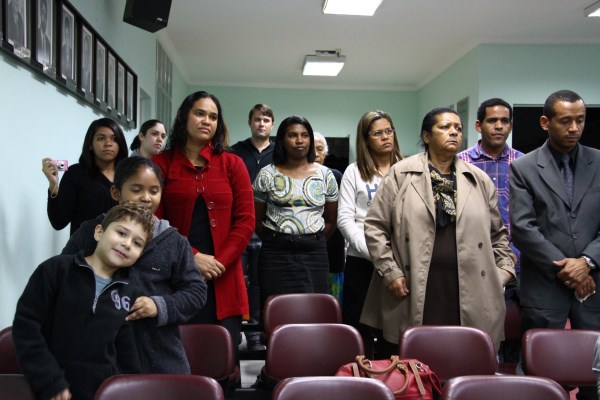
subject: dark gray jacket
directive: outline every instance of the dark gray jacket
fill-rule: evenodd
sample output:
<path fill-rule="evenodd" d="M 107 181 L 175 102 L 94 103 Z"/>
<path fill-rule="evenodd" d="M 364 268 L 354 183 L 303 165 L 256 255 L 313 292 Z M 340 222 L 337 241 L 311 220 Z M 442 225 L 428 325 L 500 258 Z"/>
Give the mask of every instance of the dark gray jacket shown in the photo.
<path fill-rule="evenodd" d="M 181 235 L 165 220 L 156 219 L 153 239 L 146 247 L 137 262 L 131 267 L 129 275 L 131 282 L 139 288 L 142 294 L 153 299 L 158 309 L 157 317 L 138 320 L 133 324 L 134 332 L 143 373 L 157 373 L 190 374 L 190 369 L 179 334 L 178 325 L 183 323 L 199 312 L 206 302 L 206 284 L 196 268 L 191 248 L 187 239 Z M 74 254 L 82 250 L 89 251 L 97 246 L 93 234 L 96 226 L 102 222 L 104 214 L 93 220 L 84 222 L 71 237 L 61 254 Z"/>

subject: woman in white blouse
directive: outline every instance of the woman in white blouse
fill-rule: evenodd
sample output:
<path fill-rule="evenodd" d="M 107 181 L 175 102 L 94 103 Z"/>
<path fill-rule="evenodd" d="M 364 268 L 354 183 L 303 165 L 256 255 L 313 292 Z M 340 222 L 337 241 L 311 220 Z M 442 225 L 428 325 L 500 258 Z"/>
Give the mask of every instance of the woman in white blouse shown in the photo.
<path fill-rule="evenodd" d="M 357 126 L 356 145 L 356 162 L 349 165 L 343 176 L 340 188 L 338 215 L 338 228 L 349 244 L 344 275 L 343 302 L 343 322 L 355 327 L 362 333 L 366 352 L 372 356 L 373 346 L 373 337 L 366 326 L 359 323 L 361 313 L 373 271 L 373 265 L 366 244 L 364 233 L 364 219 L 382 179 L 393 164 L 402 158 L 393 123 L 391 117 L 385 112 L 376 110 L 365 113 L 361 118 Z"/>

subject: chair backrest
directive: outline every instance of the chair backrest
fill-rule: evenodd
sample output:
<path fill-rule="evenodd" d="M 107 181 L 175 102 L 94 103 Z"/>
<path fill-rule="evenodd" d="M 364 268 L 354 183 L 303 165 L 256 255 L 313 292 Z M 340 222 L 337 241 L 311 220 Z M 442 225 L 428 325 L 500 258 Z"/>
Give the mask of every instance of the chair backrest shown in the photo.
<path fill-rule="evenodd" d="M 427 364 L 438 376 L 444 382 L 453 377 L 469 375 L 494 375 L 497 369 L 496 352 L 493 343 L 489 334 L 476 328 L 461 326 L 414 326 L 405 330 L 400 339 L 399 348 L 399 357 L 404 358 L 415 358 Z"/>
<path fill-rule="evenodd" d="M 22 371 L 18 362 L 14 345 L 12 337 L 12 327 L 8 327 L 0 330 L 0 374 L 22 374 Z"/>
<path fill-rule="evenodd" d="M 522 337 L 521 330 L 521 311 L 520 306 L 513 298 L 507 299 L 505 303 L 506 307 L 506 311 L 504 324 L 504 328 L 505 340 L 515 340 L 520 341 Z"/>
<path fill-rule="evenodd" d="M 239 370 L 235 364 L 231 336 L 227 329 L 220 325 L 208 324 L 191 324 L 187 325 L 180 325 L 179 328 L 182 341 L 190 366 L 192 375 L 208 376 L 219 381 L 225 379 L 230 378 L 237 373 L 239 374 Z"/>
<path fill-rule="evenodd" d="M 522 345 L 523 364 L 526 375 L 530 375 L 550 378 L 562 385 L 583 386 L 589 386 L 596 385 L 596 378 L 592 370 L 593 357 L 595 345 L 600 331 L 571 329 L 531 329 L 524 333 Z"/>
<path fill-rule="evenodd" d="M 364 354 L 364 349 L 362 339 L 358 331 L 349 325 L 337 324 L 287 324 L 277 327 L 271 336 L 267 350 L 265 364 L 261 374 L 267 382 L 277 382 L 288 377 L 317 376 L 333 376 L 341 366 L 354 361 L 357 355 Z"/>
<path fill-rule="evenodd" d="M 200 399 L 205 400 L 224 400 L 224 394 L 220 385 L 212 378 L 193 375 L 149 374 L 143 374 L 139 375 L 120 375 L 111 377 L 104 381 L 97 391 L 94 400 L 196 400 Z"/>
<path fill-rule="evenodd" d="M 340 377 L 311 377 L 307 378 L 289 378 L 280 382 L 275 389 L 272 400 L 296 400 L 319 399 L 370 400 L 394 400 L 395 398 L 391 390 L 379 380 L 368 378 Z"/>
<path fill-rule="evenodd" d="M 297 294 L 287 294 L 270 296 L 265 303 L 263 311 L 264 331 L 267 339 L 270 337 L 276 327 L 284 324 L 323 323 L 342 323 L 342 317 L 340 304 L 334 296 L 328 294 L 314 293 L 299 293 Z"/>
<path fill-rule="evenodd" d="M 36 400 L 37 397 L 23 375 L 19 374 L 0 374 L 0 398 L 3 400 Z"/>
<path fill-rule="evenodd" d="M 442 394 L 441 400 L 508 400 L 568 400 L 569 396 L 565 390 L 556 382 L 547 378 L 533 377 L 510 375 L 495 376 L 485 375 L 469 376 L 452 378 L 445 385 Z"/>

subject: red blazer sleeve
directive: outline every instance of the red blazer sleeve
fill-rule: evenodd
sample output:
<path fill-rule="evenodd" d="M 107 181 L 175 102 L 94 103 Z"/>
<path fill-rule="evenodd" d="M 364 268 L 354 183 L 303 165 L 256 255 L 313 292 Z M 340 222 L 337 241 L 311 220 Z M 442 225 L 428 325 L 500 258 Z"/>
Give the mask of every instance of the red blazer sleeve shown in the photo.
<path fill-rule="evenodd" d="M 228 158 L 228 176 L 233 195 L 233 199 L 231 215 L 231 227 L 228 237 L 225 238 L 223 250 L 215 257 L 227 268 L 236 263 L 245 249 L 254 231 L 255 225 L 255 219 L 253 190 L 247 170 L 241 158 L 232 154 L 227 154 Z"/>

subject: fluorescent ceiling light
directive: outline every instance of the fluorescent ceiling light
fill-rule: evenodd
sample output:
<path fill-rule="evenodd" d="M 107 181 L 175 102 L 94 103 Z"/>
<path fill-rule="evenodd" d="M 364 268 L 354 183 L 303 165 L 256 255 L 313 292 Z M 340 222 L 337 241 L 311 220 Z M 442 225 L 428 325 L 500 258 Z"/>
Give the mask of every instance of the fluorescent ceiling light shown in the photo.
<path fill-rule="evenodd" d="M 382 2 L 382 0 L 324 0 L 323 9 L 323 14 L 339 14 L 350 15 L 373 16 L 378 7 Z"/>
<path fill-rule="evenodd" d="M 339 55 L 339 50 L 337 51 L 316 51 L 316 55 L 307 55 L 305 58 L 303 70 L 303 75 L 316 76 L 337 76 L 343 67 L 347 57 Z"/>
<path fill-rule="evenodd" d="M 585 9 L 585 16 L 588 17 L 600 17 L 600 1 L 598 1 Z"/>

